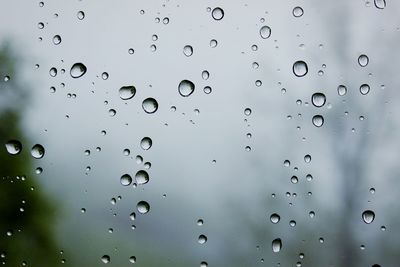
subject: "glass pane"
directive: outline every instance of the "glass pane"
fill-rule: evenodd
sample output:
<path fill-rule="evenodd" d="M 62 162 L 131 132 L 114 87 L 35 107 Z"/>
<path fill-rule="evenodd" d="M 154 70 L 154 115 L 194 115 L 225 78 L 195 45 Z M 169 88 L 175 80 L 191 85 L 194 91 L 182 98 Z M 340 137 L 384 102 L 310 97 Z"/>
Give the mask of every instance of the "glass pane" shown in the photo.
<path fill-rule="evenodd" d="M 398 69 L 400 54 L 396 52 L 400 42 L 399 23 L 400 2 L 380 0 L 338 1 L 104 1 L 40 1 L 4 0 L 0 26 L 0 155 L 1 162 L 0 209 L 0 262 L 6 266 L 202 266 L 397 266 L 400 241 L 398 189 L 400 133 Z"/>

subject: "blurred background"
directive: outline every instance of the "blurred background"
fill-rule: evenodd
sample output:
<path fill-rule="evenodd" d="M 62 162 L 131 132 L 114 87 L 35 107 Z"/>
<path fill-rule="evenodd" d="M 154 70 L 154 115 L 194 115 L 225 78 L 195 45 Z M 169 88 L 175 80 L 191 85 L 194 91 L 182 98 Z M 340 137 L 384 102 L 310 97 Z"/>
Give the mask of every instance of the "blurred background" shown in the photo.
<path fill-rule="evenodd" d="M 0 27 L 0 250 L 0 262 L 6 266 L 299 266 L 397 266 L 400 259 L 400 206 L 397 193 L 399 187 L 400 81 L 398 77 L 400 34 L 400 2 L 391 0 L 323 1 L 312 0 L 268 1 L 127 1 L 84 0 L 64 1 L 4 1 Z"/>

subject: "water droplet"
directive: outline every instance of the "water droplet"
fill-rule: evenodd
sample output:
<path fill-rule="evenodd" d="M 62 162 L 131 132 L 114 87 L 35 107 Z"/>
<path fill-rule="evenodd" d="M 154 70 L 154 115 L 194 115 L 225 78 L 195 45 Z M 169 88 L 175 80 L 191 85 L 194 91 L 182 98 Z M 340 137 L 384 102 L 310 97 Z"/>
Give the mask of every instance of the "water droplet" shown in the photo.
<path fill-rule="evenodd" d="M 282 242 L 280 238 L 276 238 L 278 239 L 274 239 L 272 242 L 272 251 L 275 253 L 279 252 L 281 250 L 282 246 Z"/>
<path fill-rule="evenodd" d="M 45 153 L 45 150 L 43 146 L 39 144 L 37 144 L 33 146 L 31 150 L 31 154 L 34 158 L 39 159 L 43 157 Z"/>
<path fill-rule="evenodd" d="M 384 0 L 374 0 L 375 7 L 379 9 L 384 9 L 386 6 L 386 1 Z"/>
<path fill-rule="evenodd" d="M 60 35 L 55 35 L 53 38 L 53 43 L 56 45 L 60 44 L 62 40 L 61 39 Z"/>
<path fill-rule="evenodd" d="M 370 90 L 370 86 L 367 84 L 362 84 L 360 87 L 360 92 L 362 95 L 366 95 L 368 94 Z"/>
<path fill-rule="evenodd" d="M 198 219 L 197 222 L 198 227 L 199 226 L 203 225 L 204 221 L 202 219 Z"/>
<path fill-rule="evenodd" d="M 347 87 L 343 85 L 339 85 L 337 89 L 338 95 L 340 96 L 344 96 L 347 92 Z"/>
<path fill-rule="evenodd" d="M 314 211 L 310 211 L 309 214 L 310 218 L 314 218 L 315 216 L 315 212 Z"/>
<path fill-rule="evenodd" d="M 135 256 L 131 256 L 129 259 L 130 264 L 131 263 L 135 263 L 136 261 L 136 257 Z"/>
<path fill-rule="evenodd" d="M 370 210 L 367 210 L 362 213 L 362 217 L 363 221 L 367 224 L 369 224 L 373 222 L 375 217 L 375 213 L 374 212 Z"/>
<path fill-rule="evenodd" d="M 365 54 L 363 54 L 358 57 L 358 62 L 361 67 L 364 67 L 368 65 L 369 61 L 368 55 L 367 57 Z"/>
<path fill-rule="evenodd" d="M 324 94 L 318 92 L 313 94 L 311 99 L 312 103 L 315 107 L 320 107 L 324 106 L 324 105 L 326 102 L 326 98 Z"/>
<path fill-rule="evenodd" d="M 107 80 L 109 78 L 109 74 L 107 72 L 103 72 L 101 76 L 103 80 Z"/>
<path fill-rule="evenodd" d="M 212 12 L 212 16 L 214 20 L 221 20 L 224 16 L 224 12 L 222 8 L 218 7 L 217 7 L 213 9 Z"/>
<path fill-rule="evenodd" d="M 136 88 L 133 86 L 124 86 L 119 89 L 119 95 L 122 100 L 128 100 L 134 97 L 136 93 Z"/>
<path fill-rule="evenodd" d="M 137 209 L 139 213 L 144 214 L 148 213 L 150 209 L 150 205 L 145 201 L 141 201 L 137 203 Z"/>
<path fill-rule="evenodd" d="M 70 74 L 72 78 L 79 78 L 83 76 L 86 73 L 87 69 L 85 65 L 81 63 L 74 63 L 70 70 Z"/>
<path fill-rule="evenodd" d="M 297 176 L 293 176 L 291 177 L 291 181 L 293 184 L 297 184 L 298 182 L 298 177 Z"/>
<path fill-rule="evenodd" d="M 146 113 L 151 114 L 156 112 L 158 108 L 158 102 L 153 98 L 148 98 L 144 100 L 143 99 L 142 106 L 143 109 Z"/>
<path fill-rule="evenodd" d="M 178 88 L 179 94 L 184 97 L 187 97 L 191 95 L 194 91 L 195 87 L 194 83 L 188 80 L 183 80 L 179 83 Z"/>
<path fill-rule="evenodd" d="M 116 114 L 116 110 L 114 109 L 109 109 L 109 111 L 108 112 L 110 117 L 114 117 Z"/>
<path fill-rule="evenodd" d="M 308 67 L 306 63 L 303 61 L 296 61 L 293 65 L 293 73 L 298 77 L 302 77 L 306 75 L 308 71 Z"/>
<path fill-rule="evenodd" d="M 186 45 L 185 47 L 184 45 L 183 51 L 184 55 L 188 57 L 189 57 L 193 54 L 193 50 L 192 46 L 188 45 Z"/>
<path fill-rule="evenodd" d="M 280 220 L 280 216 L 276 213 L 273 213 L 270 217 L 270 219 L 273 224 L 277 224 Z"/>
<path fill-rule="evenodd" d="M 271 28 L 268 26 L 264 26 L 262 27 L 261 27 L 259 32 L 261 37 L 264 39 L 268 39 L 271 35 Z"/>
<path fill-rule="evenodd" d="M 168 17 L 164 17 L 163 20 L 163 24 L 167 25 L 169 22 L 169 18 Z"/>
<path fill-rule="evenodd" d="M 324 119 L 322 115 L 315 115 L 314 117 L 313 115 L 312 122 L 314 126 L 319 127 L 323 126 L 324 122 Z"/>
<path fill-rule="evenodd" d="M 369 190 L 371 194 L 374 194 L 375 192 L 375 188 L 370 188 L 370 190 Z"/>
<path fill-rule="evenodd" d="M 83 20 L 85 17 L 85 13 L 82 11 L 78 11 L 77 13 L 77 17 L 79 20 Z"/>
<path fill-rule="evenodd" d="M 149 176 L 147 172 L 143 170 L 141 170 L 137 172 L 135 176 L 135 179 L 138 185 L 140 185 L 148 183 L 149 179 Z"/>
<path fill-rule="evenodd" d="M 152 144 L 152 139 L 148 137 L 145 137 L 141 140 L 140 145 L 143 150 L 149 150 L 151 148 Z"/>
<path fill-rule="evenodd" d="M 296 221 L 295 220 L 291 220 L 289 223 L 290 226 L 292 227 L 296 226 Z"/>
<path fill-rule="evenodd" d="M 5 143 L 5 145 L 6 149 L 9 154 L 16 155 L 20 153 L 22 149 L 22 145 L 20 141 L 16 140 L 9 140 L 9 141 Z"/>
<path fill-rule="evenodd" d="M 303 9 L 299 6 L 298 6 L 294 8 L 292 12 L 293 16 L 296 17 L 301 17 L 304 13 Z"/>
<path fill-rule="evenodd" d="M 206 70 L 205 69 L 202 73 L 202 77 L 204 80 L 208 80 L 209 76 L 209 72 Z"/>
<path fill-rule="evenodd" d="M 285 160 L 284 162 L 284 166 L 287 167 L 291 166 L 290 165 L 290 161 L 289 160 Z"/>
<path fill-rule="evenodd" d="M 210 41 L 210 47 L 213 48 L 217 47 L 218 43 L 217 40 L 213 39 L 211 40 Z"/>
<path fill-rule="evenodd" d="M 208 267 L 208 263 L 204 261 L 200 263 L 200 267 Z"/>
<path fill-rule="evenodd" d="M 247 116 L 251 115 L 252 111 L 250 108 L 246 108 L 244 111 L 244 114 Z"/>
<path fill-rule="evenodd" d="M 53 67 L 49 70 L 49 73 L 51 77 L 55 77 L 57 74 L 57 69 Z"/>
<path fill-rule="evenodd" d="M 125 174 L 121 176 L 120 181 L 123 186 L 129 186 L 132 182 L 132 178 L 129 174 Z"/>
<path fill-rule="evenodd" d="M 206 236 L 202 234 L 202 236 L 201 234 L 198 238 L 198 243 L 201 244 L 205 244 L 207 241 L 207 237 Z"/>
<path fill-rule="evenodd" d="M 110 256 L 106 255 L 104 255 L 101 257 L 101 261 L 106 264 L 110 262 Z"/>
<path fill-rule="evenodd" d="M 212 92 L 212 88 L 209 86 L 205 86 L 203 90 L 205 92 L 203 93 L 210 94 Z"/>
<path fill-rule="evenodd" d="M 307 155 L 304 156 L 304 160 L 306 163 L 310 163 L 311 161 L 311 156 L 307 154 Z"/>

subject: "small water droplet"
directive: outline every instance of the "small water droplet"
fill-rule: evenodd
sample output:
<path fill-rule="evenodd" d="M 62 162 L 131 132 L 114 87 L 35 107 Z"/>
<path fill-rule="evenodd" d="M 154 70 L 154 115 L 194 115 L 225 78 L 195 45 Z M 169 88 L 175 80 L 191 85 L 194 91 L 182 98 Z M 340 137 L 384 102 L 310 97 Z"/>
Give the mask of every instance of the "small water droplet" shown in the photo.
<path fill-rule="evenodd" d="M 311 156 L 307 154 L 307 155 L 304 156 L 304 160 L 306 163 L 310 163 L 311 161 Z"/>
<path fill-rule="evenodd" d="M 179 94 L 184 97 L 187 97 L 191 95 L 194 91 L 195 87 L 194 83 L 188 80 L 183 80 L 179 83 L 178 88 Z"/>
<path fill-rule="evenodd" d="M 259 32 L 261 37 L 264 39 L 268 39 L 271 35 L 271 28 L 268 26 L 263 26 L 261 27 Z"/>
<path fill-rule="evenodd" d="M 202 226 L 204 222 L 202 219 L 198 219 L 197 221 L 197 225 L 200 226 Z"/>
<path fill-rule="evenodd" d="M 366 95 L 368 94 L 370 90 L 370 86 L 367 84 L 362 84 L 360 87 L 360 92 L 362 95 Z"/>
<path fill-rule="evenodd" d="M 212 11 L 212 15 L 213 19 L 218 21 L 222 19 L 224 16 L 224 12 L 222 8 L 218 7 L 214 8 Z"/>
<path fill-rule="evenodd" d="M 136 88 L 133 86 L 124 86 L 119 89 L 119 95 L 122 100 L 128 100 L 134 97 L 136 93 Z"/>
<path fill-rule="evenodd" d="M 16 140 L 10 140 L 4 144 L 8 153 L 12 155 L 16 155 L 20 153 L 22 149 L 22 145 L 20 141 Z"/>
<path fill-rule="evenodd" d="M 293 176 L 291 177 L 291 181 L 293 184 L 297 184 L 298 182 L 298 177 L 297 176 Z"/>
<path fill-rule="evenodd" d="M 205 92 L 203 93 L 210 94 L 212 92 L 212 88 L 209 86 L 205 86 L 203 90 Z"/>
<path fill-rule="evenodd" d="M 319 127 L 323 126 L 324 122 L 324 119 L 322 115 L 315 115 L 314 117 L 313 115 L 312 122 L 314 126 Z"/>
<path fill-rule="evenodd" d="M 303 61 L 296 61 L 293 65 L 293 72 L 297 77 L 301 77 L 305 76 L 308 72 L 308 68 L 307 64 Z"/>
<path fill-rule="evenodd" d="M 151 114 L 156 112 L 158 108 L 158 102 L 153 98 L 148 98 L 144 100 L 143 99 L 142 106 L 143 109 L 146 113 Z"/>
<path fill-rule="evenodd" d="M 85 17 L 85 13 L 82 11 L 78 11 L 77 13 L 77 17 L 79 20 L 83 20 Z"/>
<path fill-rule="evenodd" d="M 273 224 L 277 224 L 280 220 L 280 216 L 276 213 L 273 213 L 270 217 L 270 219 Z"/>
<path fill-rule="evenodd" d="M 301 17 L 304 13 L 303 9 L 299 6 L 298 6 L 294 8 L 293 9 L 292 13 L 294 17 Z"/>
<path fill-rule="evenodd" d="M 151 148 L 152 144 L 152 139 L 148 137 L 145 137 L 141 140 L 140 145 L 143 150 L 149 150 Z"/>
<path fill-rule="evenodd" d="M 247 116 L 251 115 L 252 111 L 250 108 L 246 108 L 244 111 L 244 114 Z"/>
<path fill-rule="evenodd" d="M 184 55 L 188 57 L 189 57 L 193 54 L 193 50 L 192 46 L 188 45 L 186 45 L 185 47 L 184 45 L 183 51 Z"/>
<path fill-rule="evenodd" d="M 200 263 L 200 267 L 208 267 L 208 263 L 204 261 Z"/>
<path fill-rule="evenodd" d="M 53 67 L 49 70 L 49 73 L 51 77 L 55 77 L 57 74 L 57 69 Z"/>
<path fill-rule="evenodd" d="M 206 70 L 205 69 L 202 73 L 202 77 L 204 80 L 208 80 L 209 76 L 209 72 Z"/>
<path fill-rule="evenodd" d="M 362 217 L 363 221 L 367 224 L 369 224 L 373 222 L 375 217 L 375 213 L 374 212 L 370 210 L 367 210 L 362 213 Z"/>
<path fill-rule="evenodd" d="M 217 47 L 218 43 L 217 40 L 213 39 L 211 40 L 210 41 L 210 47 L 213 48 Z"/>
<path fill-rule="evenodd" d="M 131 256 L 129 259 L 130 264 L 131 263 L 135 263 L 136 261 L 136 257 L 135 256 Z"/>
<path fill-rule="evenodd" d="M 110 256 L 106 255 L 104 255 L 101 257 L 101 261 L 106 264 L 110 262 Z"/>
<path fill-rule="evenodd" d="M 207 241 L 207 237 L 206 236 L 202 234 L 202 236 L 201 234 L 198 238 L 198 243 L 201 244 L 205 244 Z"/>
<path fill-rule="evenodd" d="M 107 80 L 109 78 L 109 74 L 107 72 L 103 72 L 101 76 L 103 80 Z"/>
<path fill-rule="evenodd" d="M 43 157 L 45 153 L 45 150 L 43 146 L 39 144 L 37 144 L 33 146 L 31 150 L 31 154 L 34 158 L 39 159 Z"/>
<path fill-rule="evenodd" d="M 129 174 L 125 174 L 123 175 L 122 175 L 120 179 L 120 183 L 124 186 L 129 186 L 132 182 L 132 178 Z"/>
<path fill-rule="evenodd" d="M 81 63 L 74 63 L 70 70 L 70 74 L 72 78 L 79 78 L 83 76 L 86 73 L 87 69 L 85 65 Z"/>
<path fill-rule="evenodd" d="M 61 36 L 59 35 L 55 35 L 53 38 L 53 43 L 56 45 L 60 44 L 62 40 L 61 41 Z"/>
<path fill-rule="evenodd" d="M 375 7 L 379 9 L 384 9 L 386 6 L 386 1 L 384 0 L 374 0 Z"/>
<path fill-rule="evenodd" d="M 347 87 L 344 85 L 339 85 L 337 88 L 338 95 L 340 96 L 344 96 L 347 92 Z"/>
<path fill-rule="evenodd" d="M 272 242 L 272 251 L 275 253 L 279 252 L 281 250 L 282 246 L 282 242 L 280 238 L 276 238 L 278 239 L 274 239 Z"/>
<path fill-rule="evenodd" d="M 324 94 L 318 92 L 313 94 L 311 99 L 312 103 L 315 107 L 320 107 L 324 106 L 324 105 L 326 102 L 326 98 Z"/>
<path fill-rule="evenodd" d="M 369 61 L 368 55 L 367 57 L 365 54 L 363 54 L 358 57 L 358 62 L 361 67 L 364 67 L 368 65 Z"/>
<path fill-rule="evenodd" d="M 292 227 L 296 226 L 296 221 L 295 220 L 291 220 L 289 223 L 290 226 Z"/>
<path fill-rule="evenodd" d="M 148 213 L 150 209 L 150 204 L 149 206 L 148 202 L 144 201 L 141 201 L 137 203 L 137 209 L 139 213 L 144 214 Z"/>
<path fill-rule="evenodd" d="M 136 173 L 135 178 L 136 182 L 139 186 L 140 185 L 148 183 L 149 179 L 149 176 L 147 172 L 143 170 L 140 170 Z"/>

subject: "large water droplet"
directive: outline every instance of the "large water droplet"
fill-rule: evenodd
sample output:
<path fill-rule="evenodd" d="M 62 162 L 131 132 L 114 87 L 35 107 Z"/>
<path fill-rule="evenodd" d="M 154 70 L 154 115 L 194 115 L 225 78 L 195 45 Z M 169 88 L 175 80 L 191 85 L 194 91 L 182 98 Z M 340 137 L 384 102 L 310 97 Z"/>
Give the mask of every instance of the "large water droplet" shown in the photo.
<path fill-rule="evenodd" d="M 368 56 L 367 56 L 363 54 L 358 57 L 358 62 L 361 67 L 364 67 L 368 65 L 369 61 L 369 60 Z"/>
<path fill-rule="evenodd" d="M 39 144 L 37 144 L 33 146 L 31 150 L 31 154 L 34 158 L 39 159 L 43 157 L 45 153 L 45 150 L 43 146 Z"/>
<path fill-rule="evenodd" d="M 368 94 L 370 90 L 370 86 L 367 84 L 362 84 L 360 87 L 360 92 L 363 96 L 364 95 Z"/>
<path fill-rule="evenodd" d="M 150 209 L 150 205 L 145 201 L 141 201 L 137 203 L 137 209 L 139 213 L 144 214 L 148 213 Z"/>
<path fill-rule="evenodd" d="M 224 12 L 222 8 L 218 7 L 217 7 L 213 9 L 212 12 L 212 17 L 216 20 L 221 20 L 224 16 Z"/>
<path fill-rule="evenodd" d="M 379 9 L 384 9 L 386 6 L 386 1 L 384 0 L 374 0 L 375 7 Z"/>
<path fill-rule="evenodd" d="M 202 234 L 202 236 L 201 234 L 198 238 L 198 243 L 201 244 L 205 244 L 207 241 L 207 237 L 206 236 Z"/>
<path fill-rule="evenodd" d="M 293 16 L 296 17 L 301 17 L 304 13 L 303 9 L 299 6 L 298 6 L 294 8 L 292 12 Z"/>
<path fill-rule="evenodd" d="M 363 221 L 367 224 L 369 224 L 373 222 L 375 217 L 375 213 L 374 212 L 370 210 L 367 210 L 362 213 L 362 217 Z"/>
<path fill-rule="evenodd" d="M 85 74 L 87 70 L 86 66 L 84 64 L 80 63 L 76 63 L 71 67 L 70 72 L 71 77 L 75 78 L 79 78 Z"/>
<path fill-rule="evenodd" d="M 183 51 L 184 55 L 188 57 L 189 57 L 193 54 L 193 50 L 192 46 L 188 45 L 186 45 L 185 47 L 184 45 Z"/>
<path fill-rule="evenodd" d="M 110 262 L 110 256 L 106 255 L 104 255 L 101 257 L 101 261 L 106 264 Z"/>
<path fill-rule="evenodd" d="M 303 61 L 296 61 L 293 65 L 293 73 L 298 77 L 302 77 L 306 75 L 308 71 L 308 67 L 306 63 Z"/>
<path fill-rule="evenodd" d="M 347 87 L 343 85 L 339 85 L 337 89 L 338 95 L 343 96 L 347 93 Z"/>
<path fill-rule="evenodd" d="M 276 238 L 278 239 L 274 239 L 272 242 L 272 251 L 276 253 L 280 251 L 282 247 L 282 242 L 280 238 Z"/>
<path fill-rule="evenodd" d="M 136 93 L 136 88 L 133 86 L 124 86 L 119 89 L 119 95 L 122 100 L 128 100 L 134 97 Z"/>
<path fill-rule="evenodd" d="M 324 94 L 322 93 L 314 93 L 312 96 L 311 101 L 312 99 L 312 104 L 317 107 L 321 107 L 325 104 L 326 100 L 326 98 Z"/>
<path fill-rule="evenodd" d="M 121 176 L 120 181 L 123 186 L 129 186 L 132 182 L 132 178 L 129 174 L 125 174 Z"/>
<path fill-rule="evenodd" d="M 190 96 L 194 91 L 195 87 L 194 83 L 188 80 L 183 80 L 179 83 L 178 88 L 178 90 L 181 96 L 186 97 Z"/>
<path fill-rule="evenodd" d="M 135 179 L 138 185 L 140 185 L 148 183 L 149 179 L 149 176 L 147 172 L 143 170 L 141 170 L 137 172 L 135 176 Z"/>
<path fill-rule="evenodd" d="M 148 98 L 144 100 L 143 99 L 142 106 L 143 109 L 146 113 L 151 114 L 156 112 L 158 108 L 158 102 L 153 98 Z"/>
<path fill-rule="evenodd" d="M 323 126 L 324 122 L 324 119 L 322 115 L 315 115 L 314 117 L 313 115 L 312 122 L 314 126 L 319 127 Z"/>
<path fill-rule="evenodd" d="M 148 137 L 145 137 L 141 140 L 140 145 L 143 150 L 149 150 L 151 148 L 152 144 L 152 139 Z"/>
<path fill-rule="evenodd" d="M 262 28 L 261 26 L 259 33 L 260 31 L 260 36 L 264 39 L 266 39 L 270 37 L 271 35 L 271 28 L 268 26 L 263 26 Z"/>
<path fill-rule="evenodd" d="M 9 141 L 5 143 L 5 145 L 6 149 L 9 154 L 16 155 L 20 153 L 22 149 L 22 145 L 20 141 L 16 140 L 9 140 Z"/>
<path fill-rule="evenodd" d="M 273 213 L 270 217 L 270 219 L 273 224 L 277 224 L 280 220 L 280 216 L 276 213 Z"/>

